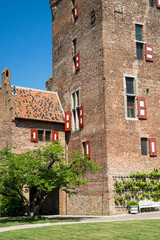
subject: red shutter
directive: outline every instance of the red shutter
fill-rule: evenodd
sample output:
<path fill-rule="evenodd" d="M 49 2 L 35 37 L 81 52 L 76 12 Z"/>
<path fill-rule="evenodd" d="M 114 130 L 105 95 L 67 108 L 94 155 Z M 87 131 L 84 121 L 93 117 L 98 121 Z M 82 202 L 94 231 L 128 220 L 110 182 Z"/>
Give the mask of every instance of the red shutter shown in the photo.
<path fill-rule="evenodd" d="M 149 144 L 150 156 L 157 156 L 157 152 L 156 143 L 156 139 L 154 138 L 150 138 L 149 140 Z"/>
<path fill-rule="evenodd" d="M 52 131 L 52 140 L 53 142 L 58 141 L 58 131 Z"/>
<path fill-rule="evenodd" d="M 85 156 L 90 158 L 91 157 L 90 150 L 90 141 L 86 141 L 85 144 Z"/>
<path fill-rule="evenodd" d="M 71 131 L 71 111 L 67 111 L 69 112 L 65 112 L 65 131 Z"/>
<path fill-rule="evenodd" d="M 75 56 L 75 69 L 77 72 L 80 68 L 80 53 L 77 53 Z"/>
<path fill-rule="evenodd" d="M 83 127 L 84 125 L 84 113 L 83 106 L 80 106 L 79 109 L 79 127 Z"/>
<path fill-rule="evenodd" d="M 137 97 L 138 109 L 138 118 L 141 119 L 147 119 L 146 106 L 146 99 L 143 97 Z"/>
<path fill-rule="evenodd" d="M 75 5 L 73 11 L 74 15 L 74 19 L 76 19 L 78 16 L 78 5 L 79 4 Z"/>
<path fill-rule="evenodd" d="M 146 60 L 147 61 L 152 61 L 153 63 L 153 46 L 150 44 L 145 44 Z"/>
<path fill-rule="evenodd" d="M 36 129 L 31 129 L 31 142 L 38 142 L 38 130 Z"/>
<path fill-rule="evenodd" d="M 160 8 L 160 0 L 157 0 L 157 8 Z"/>

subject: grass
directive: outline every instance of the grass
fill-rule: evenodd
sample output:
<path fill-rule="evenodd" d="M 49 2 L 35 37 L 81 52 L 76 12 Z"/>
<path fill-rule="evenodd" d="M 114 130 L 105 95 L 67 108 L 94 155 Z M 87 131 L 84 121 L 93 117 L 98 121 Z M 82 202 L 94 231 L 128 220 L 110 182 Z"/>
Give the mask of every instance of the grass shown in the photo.
<path fill-rule="evenodd" d="M 160 239 L 160 220 L 141 220 L 137 221 L 123 221 L 119 222 L 99 223 L 92 223 L 84 224 L 86 223 L 69 225 L 57 226 L 58 225 L 53 226 L 21 230 L 17 230 L 0 233 L 0 240 L 5 240 L 3 239 L 12 240 L 69 240 L 107 240 L 156 240 Z"/>
<path fill-rule="evenodd" d="M 39 218 L 34 218 L 36 219 L 28 218 L 12 218 L 0 219 L 0 227 L 5 227 L 17 225 L 21 225 L 28 224 L 48 223 L 65 222 L 78 221 L 75 217 L 74 221 L 72 218 L 72 220 L 68 218 L 64 219 L 66 218 L 50 218 L 43 217 Z"/>

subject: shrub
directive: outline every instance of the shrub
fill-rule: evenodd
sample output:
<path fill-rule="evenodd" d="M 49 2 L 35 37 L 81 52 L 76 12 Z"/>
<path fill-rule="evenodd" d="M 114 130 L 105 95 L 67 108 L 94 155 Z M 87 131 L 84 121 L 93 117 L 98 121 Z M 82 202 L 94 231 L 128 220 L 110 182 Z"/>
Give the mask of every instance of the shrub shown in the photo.
<path fill-rule="evenodd" d="M 0 202 L 1 200 L 0 211 L 0 215 L 1 217 L 16 216 L 22 216 L 24 215 L 26 210 L 25 211 L 25 207 L 24 207 L 22 202 L 19 198 L 13 197 L 1 196 Z"/>
<path fill-rule="evenodd" d="M 128 206 L 137 206 L 139 204 L 137 202 L 133 201 L 132 201 L 128 203 Z"/>

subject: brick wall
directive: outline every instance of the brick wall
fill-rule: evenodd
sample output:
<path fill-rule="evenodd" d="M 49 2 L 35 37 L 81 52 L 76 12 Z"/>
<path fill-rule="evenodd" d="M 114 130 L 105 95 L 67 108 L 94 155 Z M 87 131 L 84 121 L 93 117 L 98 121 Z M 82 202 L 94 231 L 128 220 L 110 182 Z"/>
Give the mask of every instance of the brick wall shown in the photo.
<path fill-rule="evenodd" d="M 66 134 L 69 149 L 77 149 L 83 152 L 82 147 L 82 142 L 90 141 L 91 149 L 91 156 L 92 160 L 104 166 L 103 171 L 99 171 L 95 176 L 86 176 L 89 184 L 78 189 L 78 194 L 73 197 L 67 198 L 67 214 L 107 214 L 107 200 L 108 202 L 107 193 L 106 156 L 105 122 L 104 107 L 104 90 L 103 69 L 102 34 L 102 24 L 101 1 L 76 1 L 76 5 L 78 2 L 78 12 L 79 12 L 77 20 L 74 23 L 72 12 L 72 1 L 65 0 L 60 2 L 58 1 L 51 1 L 51 8 L 54 2 L 56 7 L 56 11 L 54 15 L 52 23 L 53 33 L 53 75 L 51 79 L 47 81 L 47 88 L 53 91 L 57 91 L 60 97 L 64 111 L 71 111 L 71 93 L 79 88 L 80 96 L 80 105 L 84 105 L 84 127 L 81 131 L 76 131 Z M 74 38 L 76 38 L 77 52 L 80 52 L 80 70 L 76 73 L 74 69 L 73 58 L 73 49 L 72 42 Z M 91 13 L 94 9 L 96 19 L 94 23 L 91 24 Z"/>
<path fill-rule="evenodd" d="M 2 74 L 2 82 L 0 90 L 0 150 L 6 147 L 17 147 L 11 151 L 18 153 L 22 153 L 28 150 L 33 150 L 37 146 L 46 146 L 46 141 L 31 142 L 31 129 L 34 129 L 48 131 L 58 131 L 58 137 L 61 142 L 62 146 L 66 147 L 65 146 L 65 140 L 64 123 L 46 122 L 48 121 L 32 120 L 15 118 L 15 114 L 14 103 L 13 99 L 14 97 L 11 92 L 10 77 L 10 72 L 7 67 Z M 54 200 L 58 202 L 58 197 L 62 200 L 59 203 L 59 212 L 65 214 L 65 208 L 64 210 L 65 200 L 65 194 L 60 191 L 59 196 L 57 190 L 57 195 L 55 196 L 55 200 L 52 196 L 53 194 L 49 194 L 52 195 L 48 197 L 48 201 L 51 203 L 47 205 L 47 200 L 43 207 L 44 211 L 48 210 L 47 214 L 51 209 L 53 212 L 55 206 L 57 212 L 58 210 L 58 203 L 54 204 Z M 52 197 L 52 201 L 50 201 L 51 197 Z M 62 199 L 61 195 L 64 196 Z M 29 194 L 26 195 L 29 197 Z"/>
<path fill-rule="evenodd" d="M 59 1 L 50 1 L 51 8 L 55 9 L 52 21 L 53 35 L 53 75 L 51 79 L 47 81 L 47 85 L 48 89 L 58 91 L 64 110 L 67 111 L 71 109 L 71 92 L 79 88 L 80 90 L 80 104 L 84 106 L 84 119 L 85 125 L 82 131 L 76 132 L 71 132 L 68 137 L 69 141 L 69 149 L 79 148 L 82 152 L 82 142 L 90 139 L 91 147 L 91 155 L 93 160 L 104 166 L 103 171 L 92 177 L 87 176 L 89 184 L 79 189 L 77 195 L 68 200 L 67 205 L 67 213 L 82 214 L 111 214 L 116 212 L 114 204 L 114 188 L 112 175 L 126 175 L 135 171 L 149 171 L 156 167 L 160 167 L 159 160 L 159 151 L 160 147 L 159 136 L 159 117 L 160 113 L 159 108 L 159 75 L 160 51 L 159 47 L 160 37 L 158 30 L 158 24 L 160 16 L 160 11 L 156 6 L 156 1 L 154 1 L 154 7 L 149 7 L 149 0 L 137 0 L 129 2 L 126 0 L 107 1 L 103 0 L 99 1 L 93 1 L 77 0 L 79 12 L 78 19 L 74 22 L 72 16 L 72 1 L 63 0 Z M 146 98 L 147 112 L 147 120 L 139 120 L 137 117 L 137 112 L 134 120 L 130 120 L 126 119 L 126 99 L 125 76 L 134 76 L 136 84 L 135 89 L 136 93 L 135 104 L 138 96 Z M 136 43 L 135 24 L 139 23 L 143 25 L 143 39 L 144 43 L 152 44 L 154 51 L 154 62 L 145 62 L 145 50 L 143 60 L 137 60 L 136 51 Z M 141 156 L 141 137 L 150 138 L 156 138 L 158 152 L 157 157 Z M 77 37 L 77 51 L 80 52 L 80 62 L 81 66 L 80 70 L 76 75 L 73 69 L 72 48 L 72 40 Z M 95 10 L 96 21 L 91 25 L 91 11 Z"/>
<path fill-rule="evenodd" d="M 127 175 L 132 172 L 139 171 L 151 171 L 155 167 L 160 167 L 160 144 L 159 140 L 160 134 L 159 130 L 160 120 L 159 102 L 160 92 L 159 76 L 160 50 L 159 44 L 160 40 L 160 35 L 157 29 L 160 16 L 160 11 L 156 6 L 152 7 L 149 6 L 149 1 L 145 0 L 139 1 L 131 1 L 128 5 L 128 1 L 122 0 L 124 1 L 115 1 L 113 6 L 113 1 L 103 1 L 103 35 L 104 57 L 105 94 L 105 116 L 107 129 L 107 156 L 110 198 L 110 212 L 114 212 L 114 202 L 113 198 L 114 194 L 113 189 L 113 184 L 112 175 Z M 125 116 L 125 100 L 126 90 L 124 86 L 124 76 L 130 75 L 135 77 L 137 96 L 144 97 L 146 98 L 147 111 L 147 120 L 127 120 Z M 146 62 L 146 60 L 137 60 L 136 51 L 136 44 L 135 23 L 143 24 L 143 41 L 153 45 L 154 51 L 154 62 Z M 157 157 L 143 156 L 141 154 L 141 137 L 150 138 L 156 138 L 158 152 Z M 114 9 L 122 11 L 123 8 L 123 19 L 121 14 L 117 13 L 114 13 Z"/>
<path fill-rule="evenodd" d="M 2 81 L 0 91 L 0 149 L 7 147 L 11 147 L 11 137 L 12 125 L 13 109 L 13 105 L 11 100 L 11 96 L 10 77 L 10 72 L 8 68 L 6 68 L 2 73 Z"/>

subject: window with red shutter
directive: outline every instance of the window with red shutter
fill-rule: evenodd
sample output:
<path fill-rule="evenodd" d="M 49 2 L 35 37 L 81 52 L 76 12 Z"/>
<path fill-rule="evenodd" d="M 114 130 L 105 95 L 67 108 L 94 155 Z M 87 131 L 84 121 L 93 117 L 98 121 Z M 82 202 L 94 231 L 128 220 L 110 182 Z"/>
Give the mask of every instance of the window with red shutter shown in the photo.
<path fill-rule="evenodd" d="M 127 118 L 130 118 L 131 119 L 136 117 L 135 110 L 135 103 L 136 93 L 135 88 L 136 90 L 135 85 L 135 79 L 131 77 L 127 77 L 126 75 L 125 79 L 126 91 L 126 107 L 127 105 L 126 114 Z"/>
<path fill-rule="evenodd" d="M 156 143 L 156 139 L 154 138 L 150 138 L 149 140 L 149 144 L 150 156 L 157 156 L 157 150 Z"/>
<path fill-rule="evenodd" d="M 75 71 L 78 71 L 80 68 L 80 53 L 77 53 L 74 58 L 75 58 Z"/>
<path fill-rule="evenodd" d="M 80 130 L 80 122 L 79 117 L 80 99 L 80 95 L 79 90 L 77 90 L 73 92 L 71 96 L 71 107 L 72 123 L 72 131 L 75 131 Z"/>
<path fill-rule="evenodd" d="M 91 157 L 90 150 L 90 141 L 86 141 L 85 144 L 85 156 L 89 158 Z"/>
<path fill-rule="evenodd" d="M 141 138 L 141 155 L 146 155 L 144 156 L 148 155 L 148 139 L 146 138 Z"/>
<path fill-rule="evenodd" d="M 137 97 L 138 111 L 138 118 L 141 119 L 147 119 L 146 106 L 146 99 L 143 97 Z"/>
<path fill-rule="evenodd" d="M 31 129 L 31 142 L 38 142 L 38 130 L 36 129 Z"/>
<path fill-rule="evenodd" d="M 135 24 L 136 36 L 136 47 L 137 59 L 139 60 L 143 60 L 144 58 L 144 52 L 143 47 L 144 49 L 143 33 L 143 24 Z"/>
<path fill-rule="evenodd" d="M 157 8 L 160 8 L 160 0 L 157 0 Z"/>
<path fill-rule="evenodd" d="M 58 131 L 52 131 L 52 140 L 53 142 L 58 141 Z"/>
<path fill-rule="evenodd" d="M 71 131 L 71 111 L 67 111 L 66 113 L 65 111 L 65 131 Z"/>
<path fill-rule="evenodd" d="M 153 46 L 150 44 L 145 44 L 146 60 L 146 61 L 150 61 L 153 62 Z"/>
<path fill-rule="evenodd" d="M 83 106 L 80 106 L 79 109 L 79 127 L 83 127 L 84 125 L 84 110 Z"/>
<path fill-rule="evenodd" d="M 78 17 L 78 4 L 74 6 L 73 11 L 74 20 L 76 20 Z"/>

